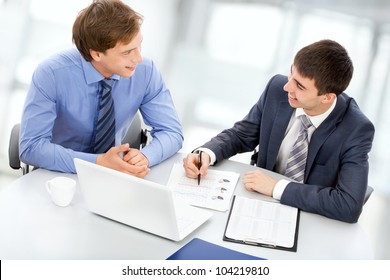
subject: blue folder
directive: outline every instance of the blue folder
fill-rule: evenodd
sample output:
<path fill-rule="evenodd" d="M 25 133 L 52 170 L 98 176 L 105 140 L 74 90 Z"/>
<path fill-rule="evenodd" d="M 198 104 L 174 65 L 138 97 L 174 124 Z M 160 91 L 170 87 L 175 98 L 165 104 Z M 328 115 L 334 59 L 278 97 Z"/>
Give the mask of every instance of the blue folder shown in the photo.
<path fill-rule="evenodd" d="M 264 259 L 243 253 L 220 246 L 203 240 L 201 239 L 195 238 L 181 248 L 169 257 L 168 256 L 167 260 L 264 260 Z"/>

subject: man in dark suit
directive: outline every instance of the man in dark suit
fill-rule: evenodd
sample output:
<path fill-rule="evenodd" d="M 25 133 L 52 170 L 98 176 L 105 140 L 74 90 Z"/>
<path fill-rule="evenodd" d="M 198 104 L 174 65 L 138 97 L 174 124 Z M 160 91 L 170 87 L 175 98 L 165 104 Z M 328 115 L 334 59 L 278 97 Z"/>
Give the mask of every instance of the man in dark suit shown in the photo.
<path fill-rule="evenodd" d="M 279 199 L 281 203 L 299 208 L 303 210 L 350 223 L 356 222 L 361 214 L 368 182 L 368 154 L 371 150 L 375 127 L 360 110 L 354 99 L 343 92 L 348 86 L 353 74 L 352 62 L 346 50 L 339 43 L 329 40 L 321 40 L 303 48 L 296 54 L 289 77 L 277 75 L 271 79 L 260 98 L 244 119 L 235 123 L 233 127 L 225 130 L 186 157 L 183 162 L 187 177 L 195 178 L 199 175 L 205 176 L 209 165 L 215 164 L 236 154 L 251 151 L 259 147 L 257 166 L 287 175 L 286 166 L 301 128 L 300 116 L 305 115 L 310 121 L 310 126 L 307 130 L 307 138 L 308 145 L 302 170 L 302 178 L 291 180 L 276 180 L 258 170 L 246 173 L 242 179 L 246 188 Z M 202 157 L 202 165 L 199 171 L 197 167 L 200 150 Z"/>

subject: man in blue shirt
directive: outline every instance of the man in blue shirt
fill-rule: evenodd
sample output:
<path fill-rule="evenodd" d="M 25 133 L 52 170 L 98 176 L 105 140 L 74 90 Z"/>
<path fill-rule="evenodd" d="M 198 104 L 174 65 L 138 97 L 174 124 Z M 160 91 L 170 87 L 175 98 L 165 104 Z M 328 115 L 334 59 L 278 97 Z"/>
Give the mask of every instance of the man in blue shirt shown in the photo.
<path fill-rule="evenodd" d="M 141 52 L 142 35 L 140 31 L 143 17 L 119 0 L 97 0 L 80 12 L 73 26 L 73 41 L 77 48 L 58 53 L 44 61 L 35 70 L 25 103 L 21 124 L 20 156 L 22 161 L 33 166 L 57 171 L 75 173 L 73 159 L 78 158 L 143 178 L 148 173 L 149 167 L 157 164 L 175 154 L 182 146 L 183 137 L 182 130 L 170 93 L 153 61 L 142 57 Z M 98 154 L 94 153 L 94 147 L 98 114 L 100 83 L 105 77 L 114 80 L 111 92 L 115 113 L 115 145 L 106 152 Z M 127 144 L 120 145 L 138 109 L 141 113 L 145 123 L 151 127 L 152 142 L 140 151 L 131 147 Z"/>

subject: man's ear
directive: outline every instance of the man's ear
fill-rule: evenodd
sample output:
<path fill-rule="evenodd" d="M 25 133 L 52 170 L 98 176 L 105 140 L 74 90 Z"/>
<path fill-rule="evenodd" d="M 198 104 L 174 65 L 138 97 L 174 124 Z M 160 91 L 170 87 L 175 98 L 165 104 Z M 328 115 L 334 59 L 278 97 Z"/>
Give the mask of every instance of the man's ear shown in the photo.
<path fill-rule="evenodd" d="M 91 57 L 94 59 L 92 60 L 99 61 L 101 60 L 102 53 L 97 51 L 95 51 L 91 49 L 89 50 Z"/>
<path fill-rule="evenodd" d="M 334 93 L 327 93 L 323 95 L 322 96 L 322 102 L 325 103 L 332 103 L 337 97 L 338 96 Z"/>

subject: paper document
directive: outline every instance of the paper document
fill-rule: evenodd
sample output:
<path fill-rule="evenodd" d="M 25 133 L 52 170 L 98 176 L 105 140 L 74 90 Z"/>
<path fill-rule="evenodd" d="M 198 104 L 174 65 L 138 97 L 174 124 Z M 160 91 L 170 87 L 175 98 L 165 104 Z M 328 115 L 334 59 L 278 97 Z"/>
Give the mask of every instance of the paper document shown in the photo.
<path fill-rule="evenodd" d="M 192 205 L 208 208 L 221 211 L 226 211 L 229 207 L 231 199 L 239 177 L 239 173 L 227 171 L 223 171 L 208 169 L 206 177 L 202 178 L 199 186 L 197 179 L 188 178 L 185 174 L 184 167 L 180 164 L 176 163 L 173 166 L 168 183 L 167 185 L 172 188 L 175 196 L 176 197 Z"/>
<path fill-rule="evenodd" d="M 296 239 L 298 220 L 298 208 L 292 207 L 275 202 L 265 201 L 258 199 L 252 199 L 236 196 L 233 198 L 233 204 L 224 236 L 231 241 L 240 242 L 258 246 L 267 245 L 272 248 L 281 247 L 290 248 L 294 247 Z"/>

